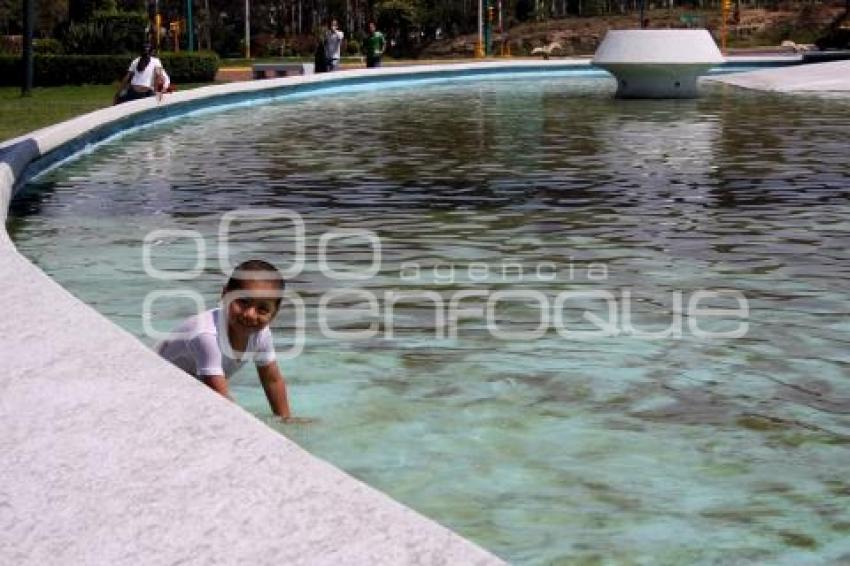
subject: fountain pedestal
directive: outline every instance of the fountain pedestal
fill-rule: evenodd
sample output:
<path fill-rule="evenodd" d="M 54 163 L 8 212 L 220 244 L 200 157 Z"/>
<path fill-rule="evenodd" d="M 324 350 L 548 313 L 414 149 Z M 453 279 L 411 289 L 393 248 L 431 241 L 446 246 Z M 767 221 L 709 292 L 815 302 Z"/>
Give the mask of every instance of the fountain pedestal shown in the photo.
<path fill-rule="evenodd" d="M 697 79 L 712 67 L 725 60 L 707 30 L 666 30 L 612 30 L 607 33 L 592 59 L 593 64 L 612 73 L 618 81 L 617 98 L 693 98 L 698 96 Z"/>

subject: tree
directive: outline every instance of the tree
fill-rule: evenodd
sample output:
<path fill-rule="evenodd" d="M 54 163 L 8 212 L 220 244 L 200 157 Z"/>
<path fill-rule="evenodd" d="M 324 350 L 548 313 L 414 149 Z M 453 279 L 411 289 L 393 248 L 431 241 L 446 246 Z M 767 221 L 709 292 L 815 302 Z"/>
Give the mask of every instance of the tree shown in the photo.
<path fill-rule="evenodd" d="M 415 0 L 378 0 L 373 8 L 378 27 L 384 30 L 387 35 L 396 42 L 394 50 L 396 54 L 409 54 L 414 43 L 410 35 L 420 30 L 422 22 L 420 15 L 420 8 Z"/>

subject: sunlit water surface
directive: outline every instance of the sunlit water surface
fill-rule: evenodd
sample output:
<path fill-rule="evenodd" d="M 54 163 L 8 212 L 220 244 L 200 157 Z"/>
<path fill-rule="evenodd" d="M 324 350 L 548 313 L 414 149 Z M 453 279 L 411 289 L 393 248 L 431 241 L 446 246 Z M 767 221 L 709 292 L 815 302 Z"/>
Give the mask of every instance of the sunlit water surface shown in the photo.
<path fill-rule="evenodd" d="M 610 80 L 573 77 L 472 82 L 320 95 L 187 118 L 127 135 L 38 178 L 14 203 L 9 227 L 19 249 L 69 290 L 144 341 L 142 306 L 152 292 L 183 289 L 200 293 L 207 308 L 214 306 L 222 283 L 220 221 L 226 212 L 254 207 L 296 211 L 306 222 L 305 266 L 289 287 L 307 305 L 304 354 L 283 362 L 297 413 L 321 418 L 311 427 L 276 427 L 312 452 L 513 562 L 540 564 L 572 559 L 678 563 L 723 561 L 830 562 L 850 559 L 850 283 L 849 101 L 782 97 L 711 87 L 699 101 L 613 101 Z M 372 230 L 381 243 L 377 274 L 361 280 L 331 280 L 319 270 L 320 236 L 351 228 Z M 284 267 L 291 266 L 296 248 L 288 220 L 241 219 L 228 229 L 230 259 L 261 255 Z M 749 315 L 694 316 L 687 304 L 698 290 L 738 290 L 749 306 Z M 376 259 L 363 238 L 325 241 L 329 267 L 363 274 Z M 491 313 L 499 331 L 542 334 L 534 340 L 495 338 L 484 314 L 462 312 L 453 337 L 450 299 L 472 311 L 507 289 L 528 294 L 503 296 Z M 152 327 L 165 331 L 196 308 L 190 297 L 164 296 L 152 301 Z M 262 418 L 270 413 L 252 369 L 233 378 L 237 401 Z M 321 335 L 317 307 L 331 289 L 349 290 L 328 303 L 326 321 L 336 331 L 377 330 L 368 340 Z M 290 303 L 274 323 L 279 351 L 295 343 L 297 311 Z M 202 267 L 196 278 L 168 282 L 146 275 L 142 254 L 146 235 L 151 266 L 172 274 Z M 438 309 L 435 296 L 399 302 L 387 318 L 386 291 L 436 292 L 446 303 Z M 598 330 L 585 311 L 610 321 L 620 335 L 576 337 L 569 332 Z M 689 324 L 695 317 L 699 328 L 719 333 L 750 324 L 744 338 L 697 337 Z M 599 296 L 556 300 L 565 291 L 610 292 L 616 320 Z M 190 238 L 154 230 L 197 230 L 206 249 Z M 738 307 L 727 294 L 699 306 Z M 655 338 L 635 334 L 667 329 L 675 335 Z"/>

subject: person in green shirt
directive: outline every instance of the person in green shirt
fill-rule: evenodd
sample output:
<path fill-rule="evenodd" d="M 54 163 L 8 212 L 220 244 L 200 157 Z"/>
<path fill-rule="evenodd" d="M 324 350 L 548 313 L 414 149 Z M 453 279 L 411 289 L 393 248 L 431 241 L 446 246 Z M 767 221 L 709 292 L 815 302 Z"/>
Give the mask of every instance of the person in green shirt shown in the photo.
<path fill-rule="evenodd" d="M 374 21 L 368 22 L 368 35 L 365 41 L 365 45 L 366 62 L 367 68 L 371 68 L 380 67 L 382 56 L 385 50 L 386 42 L 383 34 L 376 29 L 376 25 Z"/>

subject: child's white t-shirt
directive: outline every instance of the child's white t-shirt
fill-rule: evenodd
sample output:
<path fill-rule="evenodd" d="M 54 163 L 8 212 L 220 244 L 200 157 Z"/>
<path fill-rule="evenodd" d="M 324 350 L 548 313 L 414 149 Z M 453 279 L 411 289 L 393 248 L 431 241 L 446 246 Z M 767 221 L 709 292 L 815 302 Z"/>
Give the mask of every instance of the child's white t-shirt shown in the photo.
<path fill-rule="evenodd" d="M 141 58 L 134 59 L 131 63 L 128 72 L 134 73 L 131 81 L 131 85 L 138 86 L 142 86 L 150 88 L 154 88 L 154 84 L 153 80 L 156 67 L 162 68 L 162 62 L 156 57 L 151 57 L 145 69 L 141 71 L 136 71 Z"/>
<path fill-rule="evenodd" d="M 186 372 L 200 379 L 208 376 L 223 375 L 228 378 L 241 368 L 246 361 L 252 361 L 260 368 L 276 360 L 271 330 L 267 327 L 251 335 L 242 358 L 237 360 L 225 354 L 228 349 L 227 325 L 220 307 L 199 314 L 186 320 L 172 332 L 170 337 L 157 345 L 156 350 L 161 356 Z"/>

